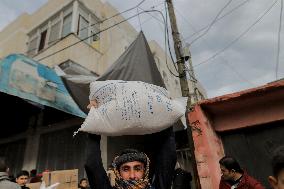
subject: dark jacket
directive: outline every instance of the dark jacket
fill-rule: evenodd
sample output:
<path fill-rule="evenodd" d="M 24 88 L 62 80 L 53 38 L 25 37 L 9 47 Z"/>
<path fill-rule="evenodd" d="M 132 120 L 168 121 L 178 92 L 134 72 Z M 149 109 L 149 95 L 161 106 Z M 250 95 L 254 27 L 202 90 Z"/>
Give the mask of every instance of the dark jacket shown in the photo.
<path fill-rule="evenodd" d="M 156 152 L 154 159 L 157 163 L 154 169 L 154 181 L 152 182 L 152 186 L 148 189 L 170 189 L 171 185 L 175 166 L 176 162 L 175 139 L 174 134 L 172 127 L 158 133 L 155 133 L 147 136 L 151 144 L 146 146 L 152 147 L 156 147 L 150 151 Z M 87 155 L 87 160 L 85 166 L 86 171 L 91 189 L 112 189 L 109 179 L 103 165 L 101 157 L 100 144 L 100 136 L 98 135 L 89 134 L 88 140 Z M 150 165 L 150 169 L 153 169 Z"/>
<path fill-rule="evenodd" d="M 9 178 L 7 173 L 5 172 L 0 172 L 0 189 L 21 189 L 21 187 L 17 184 L 13 182 L 11 182 Z"/>
<path fill-rule="evenodd" d="M 175 171 L 174 175 L 173 184 L 173 189 L 191 189 L 191 187 L 190 182 L 192 181 L 192 177 L 191 173 L 180 168 L 177 168 Z"/>
<path fill-rule="evenodd" d="M 25 186 L 21 186 L 20 185 L 21 189 L 31 189 L 29 187 Z"/>
<path fill-rule="evenodd" d="M 238 183 L 237 189 L 264 189 L 266 188 L 262 186 L 260 182 L 257 181 L 257 180 L 250 176 L 245 172 L 244 173 L 239 184 Z M 227 182 L 223 180 L 221 180 L 219 185 L 219 189 L 231 189 L 231 185 Z"/>

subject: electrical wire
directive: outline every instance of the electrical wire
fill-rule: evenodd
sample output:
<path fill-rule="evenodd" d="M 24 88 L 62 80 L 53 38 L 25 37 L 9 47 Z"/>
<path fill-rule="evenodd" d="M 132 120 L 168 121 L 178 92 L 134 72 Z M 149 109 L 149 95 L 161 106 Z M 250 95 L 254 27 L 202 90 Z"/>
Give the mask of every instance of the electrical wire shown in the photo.
<path fill-rule="evenodd" d="M 162 22 L 164 29 L 165 36 L 164 40 L 165 44 L 164 43 L 165 47 L 165 58 L 167 69 L 169 70 L 170 74 L 171 74 L 175 77 L 181 77 L 178 75 L 179 73 L 176 67 L 175 66 L 172 56 L 171 59 L 173 64 L 175 68 L 176 72 L 178 72 L 178 74 L 173 73 L 171 69 L 169 67 L 167 59 L 168 55 L 167 57 L 167 45 L 168 37 L 167 33 L 168 35 L 167 27 L 168 29 L 167 20 L 167 10 L 165 6 L 166 15 L 163 23 L 161 20 L 149 13 L 149 15 L 153 18 L 154 18 L 160 22 Z M 145 11 L 145 10 L 139 7 L 141 10 Z"/>
<path fill-rule="evenodd" d="M 166 39 L 167 37 L 168 48 L 170 56 L 171 59 L 173 64 L 176 71 L 179 75 L 178 77 L 180 78 L 184 76 L 181 76 L 174 62 L 175 62 L 173 58 L 173 56 L 171 52 L 170 44 L 169 39 L 168 23 L 167 19 L 168 17 L 167 7 L 166 0 L 165 2 L 165 14 L 166 20 L 165 24 L 166 24 L 165 28 L 166 30 L 165 35 L 167 36 Z M 193 82 L 197 82 L 197 79 L 191 74 L 189 70 L 187 70 L 187 72 L 193 80 L 189 79 L 189 80 Z M 166 60 L 166 65 L 167 63 L 167 58 Z M 170 70 L 168 66 L 167 64 L 168 69 Z M 173 75 L 175 76 L 174 73 Z"/>
<path fill-rule="evenodd" d="M 167 68 L 171 74 L 175 77 L 179 77 L 180 79 L 179 73 L 175 65 L 172 56 L 171 58 L 173 65 L 177 73 L 178 74 L 174 74 L 169 67 L 167 59 L 168 59 L 167 51 L 168 45 L 167 47 L 168 36 L 168 32 L 167 17 L 167 10 L 165 6 L 165 13 L 166 13 L 165 17 L 164 32 L 164 37 L 165 53 L 165 59 Z M 170 52 L 170 47 L 169 50 Z"/>
<path fill-rule="evenodd" d="M 222 8 L 215 17 L 204 33 L 199 36 L 191 41 L 190 43 L 191 45 L 199 39 L 208 33 L 208 32 L 215 23 L 216 23 L 217 19 L 219 16 L 224 10 L 232 1 L 233 0 L 229 0 Z"/>
<path fill-rule="evenodd" d="M 283 0 L 281 0 L 280 11 L 279 25 L 278 34 L 277 50 L 276 68 L 275 72 L 276 74 L 276 80 L 278 80 L 278 76 L 279 62 L 280 55 L 281 41 L 281 30 L 282 20 L 283 4 Z"/>
<path fill-rule="evenodd" d="M 219 21 L 225 17 L 229 15 L 239 8 L 251 0 L 247 0 L 243 2 L 238 5 L 229 11 L 227 12 L 222 16 L 217 19 L 216 22 Z M 197 31 L 196 31 L 192 34 L 189 36 L 184 38 L 184 40 L 186 40 L 201 32 L 210 26 L 210 24 L 209 24 L 205 26 Z M 191 22 L 189 22 L 184 18 L 189 24 L 193 29 L 195 28 L 189 23 Z"/>
<path fill-rule="evenodd" d="M 274 7 L 278 0 L 274 1 L 273 3 L 261 16 L 251 25 L 235 39 L 232 41 L 222 49 L 214 54 L 214 55 L 211 56 L 205 60 L 193 66 L 196 67 L 208 62 L 209 61 L 213 59 L 221 53 L 223 52 L 239 40 L 254 27 L 257 23 L 261 21 L 264 16 Z"/>
<path fill-rule="evenodd" d="M 86 26 L 86 27 L 79 30 L 80 31 L 85 29 L 89 27 L 91 27 L 97 24 L 100 24 L 106 21 L 122 14 L 130 11 L 139 7 L 145 0 L 140 1 L 136 6 L 135 6 L 124 11 L 120 12 L 116 14 L 101 21 L 95 23 L 89 26 Z"/>
<path fill-rule="evenodd" d="M 140 15 L 138 15 L 138 19 L 140 27 L 140 31 L 142 31 L 142 27 L 140 17 Z M 137 13 L 139 14 L 139 6 L 137 9 Z"/>
<path fill-rule="evenodd" d="M 155 19 L 161 23 L 164 24 L 164 22 L 158 18 L 154 16 L 150 13 L 148 13 L 151 17 Z M 151 7 L 152 9 L 159 6 L 159 5 L 164 3 L 163 1 L 162 3 L 155 5 Z M 138 8 L 141 9 L 143 11 L 144 11 L 146 10 L 140 7 Z M 143 21 L 143 23 L 144 23 L 144 22 Z"/>
<path fill-rule="evenodd" d="M 174 66 L 175 69 L 177 73 L 179 73 L 178 68 L 177 70 L 176 66 L 174 62 L 176 61 L 174 61 L 170 46 L 169 38 L 168 23 L 168 14 L 166 0 L 165 3 L 165 37 L 167 40 L 167 42 L 168 46 L 167 46 L 169 51 L 170 57 Z M 166 48 L 165 51 L 167 51 Z"/>
<path fill-rule="evenodd" d="M 251 85 L 256 86 L 256 85 L 247 79 L 240 73 L 235 69 L 234 69 L 232 65 L 230 65 L 228 61 L 225 58 L 221 56 L 221 57 L 224 61 L 223 65 L 227 66 L 231 71 L 235 73 L 235 75 L 239 77 L 240 79 L 240 81 L 244 81 Z M 202 29 L 198 31 L 195 28 L 180 12 L 177 8 L 175 8 L 176 12 L 188 23 L 190 27 L 192 27 L 195 32 L 195 34 L 199 33 L 204 30 L 204 28 L 206 29 L 209 25 L 206 26 Z M 249 1 L 251 0 L 247 0 L 243 2 L 232 9 L 228 12 L 223 15 L 223 16 L 218 18 L 217 21 L 223 18 L 234 11 L 235 10 L 243 5 Z M 184 38 L 183 41 L 185 40 Z"/>
<path fill-rule="evenodd" d="M 236 74 L 242 81 L 244 81 L 253 86 L 255 86 L 257 85 L 247 79 L 242 75 L 230 64 L 229 63 L 228 61 L 223 58 L 224 62 L 223 61 L 223 65 L 226 65 L 229 69 L 230 67 L 230 70 Z"/>
<path fill-rule="evenodd" d="M 178 74 L 173 73 L 173 72 L 169 67 L 167 59 L 168 55 L 167 57 L 167 44 L 170 45 L 169 40 L 168 29 L 168 25 L 164 23 L 167 23 L 167 12 L 166 13 L 165 20 L 166 20 L 165 22 L 161 21 L 161 20 L 154 16 L 150 13 L 148 13 L 152 18 L 149 19 L 142 23 L 142 25 L 146 22 L 153 18 L 157 20 L 163 24 L 165 29 L 164 34 L 165 32 L 165 58 L 167 69 L 169 70 L 170 74 L 171 74 L 175 77 L 180 77 L 178 78 L 182 77 L 178 75 L 179 73 L 176 67 L 175 66 L 174 61 L 172 56 L 171 55 L 171 59 L 177 73 Z M 196 82 L 197 82 L 197 81 L 194 76 L 192 76 L 189 72 L 189 74 L 193 80 L 190 79 L 191 81 Z M 144 11 L 146 11 L 140 7 L 139 8 Z M 167 11 L 167 8 L 165 6 L 165 11 Z M 157 6 L 161 5 L 159 4 L 157 5 L 155 6 Z M 170 47 L 169 50 L 170 52 Z"/>

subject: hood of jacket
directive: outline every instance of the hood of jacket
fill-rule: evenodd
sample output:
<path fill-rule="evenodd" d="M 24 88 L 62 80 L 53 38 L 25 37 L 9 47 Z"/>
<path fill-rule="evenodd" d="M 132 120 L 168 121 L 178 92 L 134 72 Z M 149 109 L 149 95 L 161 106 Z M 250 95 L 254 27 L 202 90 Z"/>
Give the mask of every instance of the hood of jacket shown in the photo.
<path fill-rule="evenodd" d="M 5 172 L 0 172 L 0 180 L 5 179 L 9 179 L 8 174 Z"/>

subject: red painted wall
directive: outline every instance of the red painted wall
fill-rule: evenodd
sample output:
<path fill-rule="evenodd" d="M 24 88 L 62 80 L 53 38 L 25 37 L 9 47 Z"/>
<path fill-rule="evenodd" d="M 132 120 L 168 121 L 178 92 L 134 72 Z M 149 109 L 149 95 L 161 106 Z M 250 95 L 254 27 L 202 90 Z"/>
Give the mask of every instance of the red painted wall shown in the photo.
<path fill-rule="evenodd" d="M 221 140 L 216 134 L 212 126 L 202 110 L 200 106 L 197 105 L 191 113 L 189 113 L 189 122 L 192 127 L 193 133 L 193 137 L 195 148 L 195 155 L 197 163 L 198 168 L 198 172 L 202 189 L 219 189 L 219 182 L 221 175 L 218 161 L 224 156 L 224 152 Z"/>

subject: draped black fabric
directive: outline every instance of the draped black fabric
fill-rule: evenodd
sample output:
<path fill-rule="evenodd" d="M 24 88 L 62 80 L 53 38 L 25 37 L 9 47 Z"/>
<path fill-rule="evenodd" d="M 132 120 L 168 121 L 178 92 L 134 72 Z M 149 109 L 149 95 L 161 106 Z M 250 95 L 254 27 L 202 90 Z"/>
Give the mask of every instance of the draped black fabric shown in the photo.
<path fill-rule="evenodd" d="M 1 156 L 5 157 L 7 164 L 10 169 L 10 173 L 14 176 L 16 176 L 17 172 L 18 172 L 22 169 L 24 158 L 24 154 L 26 146 L 26 142 L 25 138 L 14 142 L 2 144 L 0 146 L 0 156 Z"/>
<path fill-rule="evenodd" d="M 145 37 L 143 33 L 141 32 L 136 39 L 116 61 L 108 68 L 104 74 L 100 76 L 97 80 L 101 81 L 108 80 L 113 80 L 136 81 L 141 81 L 163 87 L 165 87 L 163 80 L 159 71 L 157 67 L 152 53 Z M 89 101 L 88 97 L 89 93 L 89 85 L 84 82 L 74 82 L 67 78 L 63 76 L 62 78 L 65 85 L 70 94 L 74 100 L 78 105 L 83 112 L 88 113 L 87 105 Z"/>
<path fill-rule="evenodd" d="M 163 87 L 166 87 L 156 65 L 154 58 L 143 32 L 141 32 L 136 39 L 118 59 L 113 64 L 103 75 L 99 77 L 98 81 L 111 80 L 115 80 L 136 81 L 141 81 Z"/>
<path fill-rule="evenodd" d="M 233 132 L 229 132 L 221 133 L 221 137 L 224 145 L 225 150 L 225 154 L 231 156 L 235 157 L 240 164 L 242 168 L 246 170 L 249 174 L 261 182 L 265 187 L 269 188 L 268 177 L 270 175 L 272 175 L 272 171 L 270 163 L 271 159 L 271 155 L 274 150 L 278 147 L 284 144 L 284 123 L 283 121 L 277 122 L 259 126 L 250 128 L 237 130 Z"/>
<path fill-rule="evenodd" d="M 58 170 L 79 169 L 79 178 L 84 177 L 84 165 L 86 157 L 86 142 L 87 134 L 83 133 L 78 133 L 73 139 L 73 132 L 79 128 L 72 127 L 62 130 L 41 135 L 40 140 L 39 152 L 38 156 L 37 167 L 38 172 L 41 172 L 47 169 L 51 171 Z"/>

